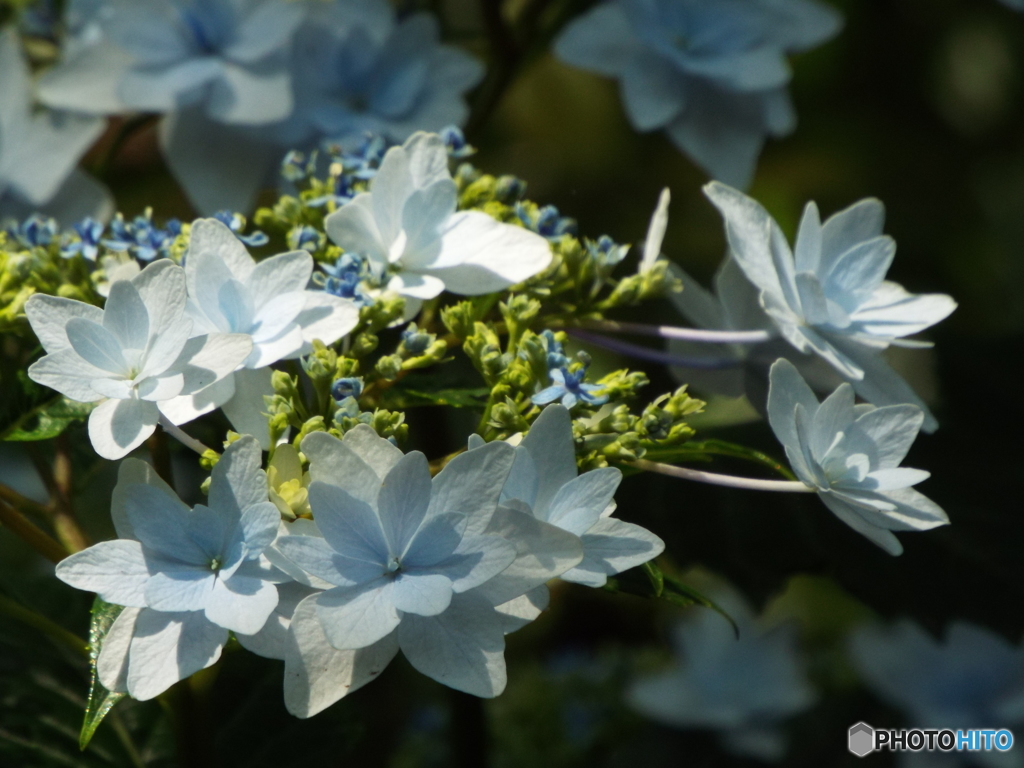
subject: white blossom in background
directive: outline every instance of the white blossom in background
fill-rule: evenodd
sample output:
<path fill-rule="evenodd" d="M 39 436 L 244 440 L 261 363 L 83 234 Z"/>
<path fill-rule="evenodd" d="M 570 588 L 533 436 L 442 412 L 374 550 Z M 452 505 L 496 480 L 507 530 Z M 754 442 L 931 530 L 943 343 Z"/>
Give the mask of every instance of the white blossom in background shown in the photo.
<path fill-rule="evenodd" d="M 128 458 L 122 464 L 112 502 L 112 515 L 119 539 L 94 545 L 65 559 L 56 568 L 57 577 L 74 587 L 95 592 L 108 603 L 125 606 L 105 638 L 96 667 L 101 681 L 108 690 L 129 692 L 137 700 L 151 699 L 179 680 L 216 662 L 231 630 L 241 635 L 258 635 L 279 603 L 276 583 L 290 579 L 272 567 L 263 554 L 277 534 L 280 516 L 274 504 L 268 501 L 266 476 L 261 468 L 262 454 L 257 441 L 245 436 L 231 445 L 214 468 L 208 504 L 189 509 L 146 463 Z"/>
<path fill-rule="evenodd" d="M 779 761 L 786 753 L 786 738 L 781 726 L 785 720 L 810 707 L 817 698 L 805 673 L 795 626 L 789 625 L 769 627 L 759 620 L 740 596 L 730 591 L 712 596 L 737 624 L 739 636 L 724 618 L 711 610 L 697 609 L 676 627 L 672 637 L 676 658 L 674 666 L 663 673 L 637 680 L 628 691 L 627 700 L 635 710 L 659 722 L 678 728 L 711 730 L 717 732 L 725 748 L 731 752 L 767 761 Z"/>
<path fill-rule="evenodd" d="M 938 426 L 926 406 L 903 379 L 879 355 L 888 346 L 923 347 L 931 344 L 906 339 L 945 319 L 956 307 L 954 299 L 944 294 L 913 295 L 885 277 L 895 254 L 895 241 L 882 233 L 885 207 L 877 199 L 867 198 L 830 217 L 822 225 L 816 204 L 806 205 L 793 251 L 775 221 L 758 202 L 732 188 L 713 181 L 704 192 L 723 215 L 731 256 L 758 290 L 760 304 L 784 338 L 800 352 L 820 356 L 853 385 L 861 397 L 877 405 L 913 403 L 925 412 L 925 430 L 932 431 Z"/>
<path fill-rule="evenodd" d="M 457 190 L 448 168 L 448 152 L 440 135 L 417 132 L 403 146 L 389 148 L 368 192 L 361 194 L 325 218 L 325 229 L 336 244 L 367 259 L 378 276 L 386 280 L 386 287 L 406 298 L 406 315 L 411 318 L 426 299 L 434 298 L 444 291 L 471 296 L 501 291 L 544 270 L 552 260 L 550 245 L 543 237 L 526 229 L 498 221 L 481 211 L 457 211 Z"/>
<path fill-rule="evenodd" d="M 252 350 L 236 372 L 227 374 L 211 387 L 165 404 L 162 409 L 178 424 L 220 407 L 238 431 L 256 436 L 266 450 L 270 446 L 263 396 L 273 394 L 270 365 L 283 359 L 293 359 L 311 352 L 314 338 L 331 345 L 354 328 L 360 316 L 356 304 L 321 290 L 307 290 L 314 265 L 312 257 L 304 250 L 288 252 L 256 262 L 228 226 L 215 219 L 202 219 L 193 223 L 184 266 L 188 298 L 185 314 L 192 320 L 192 335 L 215 334 L 244 334 L 252 340 Z"/>
<path fill-rule="evenodd" d="M 963 730 L 1012 728 L 1016 734 L 1024 721 L 1024 650 L 1019 642 L 1011 643 L 992 630 L 966 622 L 954 622 L 947 627 L 941 639 L 937 639 L 910 620 L 905 619 L 888 626 L 871 625 L 860 628 L 850 637 L 849 648 L 851 658 L 865 685 L 887 704 L 901 710 L 908 720 L 906 727 Z M 988 768 L 1013 768 L 1024 765 L 1020 752 L 1015 748 L 1005 753 L 997 750 L 941 753 L 902 753 L 900 764 L 909 768 L 943 768 L 966 765 L 984 766 Z"/>
<path fill-rule="evenodd" d="M 593 587 L 605 586 L 608 577 L 651 560 L 663 552 L 664 544 L 660 538 L 641 527 L 612 517 L 616 507 L 613 496 L 623 478 L 620 469 L 607 467 L 578 474 L 572 430 L 572 420 L 568 410 L 559 404 L 545 407 L 516 449 L 516 460 L 501 493 L 501 504 L 571 534 L 565 547 L 575 540 L 582 549 L 583 557 L 579 564 L 560 575 L 561 579 Z M 471 441 L 471 447 L 478 451 L 484 443 L 478 438 Z"/>
<path fill-rule="evenodd" d="M 768 403 L 768 419 L 797 477 L 816 491 L 820 499 L 838 518 L 892 555 L 902 554 L 903 547 L 892 531 L 926 530 L 950 523 L 941 507 L 911 487 L 931 476 L 926 471 L 899 466 L 909 450 L 921 427 L 925 415 L 915 406 L 905 404 L 878 408 L 869 404 L 856 404 L 852 386 L 843 384 L 821 404 L 791 362 L 782 359 L 771 367 Z"/>
<path fill-rule="evenodd" d="M 469 112 L 463 95 L 481 80 L 485 71 L 479 61 L 456 47 L 441 45 L 438 21 L 430 13 L 415 13 L 396 21 L 394 12 L 384 1 L 314 3 L 296 37 L 292 65 L 296 103 L 294 114 L 277 129 L 277 140 L 281 146 L 289 149 L 314 147 L 324 139 L 348 146 L 369 133 L 402 143 L 417 130 L 438 131 L 450 125 L 463 125 Z"/>
<path fill-rule="evenodd" d="M 607 0 L 568 24 L 554 45 L 555 54 L 568 64 L 617 79 L 627 116 L 637 131 L 665 130 L 673 142 L 710 176 L 740 187 L 748 187 L 766 136 L 785 136 L 795 129 L 796 116 L 786 88 L 792 76 L 786 54 L 814 48 L 836 35 L 843 23 L 838 13 L 827 5 L 809 0 Z"/>
<path fill-rule="evenodd" d="M 33 295 L 26 304 L 27 319 L 48 354 L 29 367 L 28 376 L 35 382 L 53 388 L 72 400 L 97 404 L 89 416 L 89 437 L 96 452 L 107 459 L 120 459 L 143 443 L 154 431 L 161 416 L 160 406 L 179 396 L 194 394 L 232 372 L 252 352 L 252 340 L 245 334 L 213 333 L 191 337 L 192 321 L 186 316 L 186 280 L 184 270 L 166 259 L 152 263 L 132 279 L 113 282 L 104 309 L 78 301 L 39 294 Z"/>
<path fill-rule="evenodd" d="M 30 71 L 22 55 L 20 41 L 14 28 L 0 30 L 0 220 L 9 216 L 20 220 L 37 209 L 72 222 L 88 216 L 105 219 L 112 215 L 113 207 L 109 193 L 103 186 L 76 167 L 79 160 L 104 130 L 104 121 L 98 118 L 69 112 L 35 109 Z"/>
<path fill-rule="evenodd" d="M 239 130 L 278 122 L 291 115 L 294 105 L 289 57 L 293 35 L 305 16 L 305 3 L 280 0 L 153 0 L 143 3 L 132 0 L 108 0 L 92 15 L 99 31 L 89 25 L 90 42 L 76 41 L 69 46 L 64 60 L 40 79 L 40 98 L 50 106 L 98 114 L 149 112 L 165 115 L 158 134 L 168 165 L 198 209 L 209 214 L 221 209 L 248 210 L 265 171 L 253 160 L 274 150 L 253 131 Z"/>
<path fill-rule="evenodd" d="M 338 440 L 322 432 L 308 436 L 301 445 L 310 462 L 309 496 L 315 521 L 297 519 L 275 543 L 270 558 L 293 576 L 296 565 L 305 570 L 307 587 L 326 590 L 301 601 L 290 618 L 290 637 L 285 654 L 285 702 L 292 714 L 309 717 L 375 678 L 401 649 L 416 669 L 444 684 L 485 698 L 499 694 L 505 686 L 504 635 L 533 620 L 548 603 L 543 583 L 580 562 L 582 552 L 564 532 L 497 504 L 500 492 L 516 454 L 504 443 L 469 452 L 452 460 L 432 482 L 421 454 L 406 454 L 362 425 Z"/>

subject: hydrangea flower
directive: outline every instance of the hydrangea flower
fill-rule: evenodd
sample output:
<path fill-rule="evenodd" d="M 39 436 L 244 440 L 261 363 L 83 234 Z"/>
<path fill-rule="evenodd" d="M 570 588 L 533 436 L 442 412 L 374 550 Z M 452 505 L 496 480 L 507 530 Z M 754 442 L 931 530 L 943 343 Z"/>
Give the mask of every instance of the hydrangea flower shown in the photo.
<path fill-rule="evenodd" d="M 351 145 L 356 138 L 368 133 L 401 143 L 417 130 L 439 131 L 452 123 L 463 124 L 469 112 L 462 96 L 481 81 L 484 71 L 479 61 L 459 49 L 441 44 L 439 24 L 431 14 L 415 13 L 396 21 L 386 3 L 365 3 L 355 10 L 352 3 L 317 4 L 297 36 L 293 64 L 296 99 L 295 114 L 278 129 L 281 146 L 305 147 L 325 140 Z"/>
<path fill-rule="evenodd" d="M 674 667 L 664 673 L 635 681 L 627 695 L 631 707 L 647 716 L 672 727 L 709 729 L 717 732 L 725 748 L 731 752 L 764 760 L 780 760 L 786 751 L 786 740 L 780 726 L 784 720 L 810 707 L 817 698 L 808 681 L 799 652 L 797 635 L 792 624 L 769 628 L 758 622 L 747 604 L 736 594 L 715 595 L 715 599 L 738 624 L 739 637 L 722 617 L 709 610 L 698 610 L 676 627 L 672 637 L 677 659 Z"/>
<path fill-rule="evenodd" d="M 389 149 L 368 191 L 325 218 L 326 231 L 335 243 L 366 258 L 379 276 L 391 273 L 386 286 L 406 298 L 406 316 L 413 317 L 424 300 L 434 298 L 444 290 L 463 295 L 479 295 L 499 291 L 539 273 L 549 265 L 553 255 L 546 239 L 525 229 L 500 222 L 480 211 L 456 211 L 457 191 L 448 169 L 448 153 L 439 135 L 418 132 L 402 146 Z"/>
<path fill-rule="evenodd" d="M 100 241 L 102 245 L 111 251 L 119 253 L 127 253 L 144 262 L 149 262 L 158 257 L 166 257 L 170 248 L 181 229 L 181 223 L 175 219 L 168 220 L 164 228 L 157 227 L 153 222 L 151 209 L 147 208 L 144 213 L 127 222 L 119 212 L 110 223 L 108 236 Z"/>
<path fill-rule="evenodd" d="M 98 403 L 89 416 L 89 435 L 95 451 L 106 459 L 120 459 L 151 436 L 161 415 L 161 406 L 176 397 L 192 395 L 227 375 L 251 354 L 252 340 L 245 334 L 210 333 L 189 338 L 194 324 L 186 314 L 186 279 L 183 269 L 166 260 L 153 263 L 130 280 L 113 282 L 104 310 L 75 300 L 36 294 L 25 304 L 29 323 L 48 354 L 28 368 L 31 380 L 57 390 L 74 401 Z"/>
<path fill-rule="evenodd" d="M 111 213 L 111 199 L 103 186 L 76 168 L 78 161 L 103 131 L 105 122 L 92 116 L 34 109 L 31 75 L 21 52 L 21 45 L 16 31 L 9 27 L 0 31 L 0 218 L 11 216 L 20 218 L 33 211 L 42 209 L 65 220 L 77 220 L 89 215 L 106 219 Z"/>
<path fill-rule="evenodd" d="M 937 640 L 910 620 L 902 620 L 890 626 L 869 626 L 861 628 L 851 638 L 849 646 L 852 659 L 864 683 L 886 703 L 903 711 L 909 720 L 908 727 L 965 729 L 1013 727 L 1024 723 L 1024 651 L 1019 644 L 1012 645 L 990 629 L 964 622 L 955 622 L 949 625 L 942 640 Z M 990 752 L 943 753 L 941 766 L 972 765 L 997 767 L 1018 764 L 1012 760 L 1013 754 Z M 903 760 L 904 765 L 921 765 L 917 761 Z"/>
<path fill-rule="evenodd" d="M 604 404 L 608 399 L 607 395 L 595 394 L 602 391 L 602 386 L 583 382 L 588 368 L 584 366 L 573 371 L 564 366 L 550 369 L 549 375 L 554 383 L 531 397 L 533 403 L 537 405 L 544 405 L 559 400 L 565 408 L 570 409 L 581 401 L 591 406 L 598 406 Z"/>
<path fill-rule="evenodd" d="M 72 258 L 77 255 L 81 255 L 88 260 L 95 262 L 99 253 L 99 247 L 105 231 L 105 224 L 88 217 L 73 225 L 73 233 L 67 233 L 61 247 L 61 256 L 65 258 Z"/>
<path fill-rule="evenodd" d="M 142 3 L 127 0 L 106 0 L 93 16 L 100 31 L 87 42 L 73 39 L 62 62 L 42 76 L 39 86 L 40 99 L 50 106 L 97 114 L 119 114 L 136 110 L 166 115 L 159 125 L 160 144 L 169 166 L 195 206 L 207 215 L 221 209 L 247 210 L 272 163 L 279 159 L 280 151 L 251 127 L 264 126 L 288 118 L 294 107 L 289 60 L 291 41 L 305 14 L 305 4 L 283 0 L 158 0 Z"/>
<path fill-rule="evenodd" d="M 614 494 L 622 478 L 620 469 L 602 468 L 578 475 L 571 417 L 567 409 L 553 404 L 543 410 L 516 449 L 516 460 L 501 494 L 501 504 L 527 513 L 539 520 L 571 533 L 582 544 L 583 560 L 559 578 L 593 587 L 602 587 L 610 576 L 658 557 L 665 548 L 661 539 L 640 526 L 613 518 L 615 509 Z M 474 440 L 471 446 L 480 444 L 479 440 Z"/>
<path fill-rule="evenodd" d="M 949 523 L 948 517 L 940 507 L 911 487 L 929 477 L 928 471 L 899 467 L 917 435 L 925 416 L 913 405 L 875 407 L 868 404 L 855 405 L 854 391 L 849 384 L 843 384 L 821 404 L 791 362 L 782 359 L 771 367 L 768 403 L 768 419 L 787 456 L 795 474 L 804 483 L 815 490 L 822 501 L 838 518 L 892 555 L 901 555 L 903 547 L 891 531 L 926 530 Z"/>
<path fill-rule="evenodd" d="M 230 228 L 217 219 L 200 219 L 192 225 L 184 271 L 188 290 L 187 316 L 192 320 L 192 334 L 240 334 L 252 340 L 252 349 L 237 372 L 221 377 L 213 387 L 167 404 L 163 410 L 181 423 L 219 407 L 239 431 L 256 436 L 269 449 L 269 436 L 263 395 L 272 395 L 270 364 L 311 352 L 314 338 L 330 345 L 349 332 L 358 322 L 358 308 L 351 302 L 322 291 L 307 290 L 314 267 L 313 258 L 305 251 L 293 251 L 256 262 Z"/>
<path fill-rule="evenodd" d="M 569 24 L 554 45 L 556 55 L 568 64 L 618 79 L 627 116 L 638 131 L 665 130 L 674 143 L 712 177 L 742 188 L 748 186 L 766 136 L 783 136 L 793 131 L 797 120 L 786 89 L 792 75 L 785 54 L 810 49 L 834 37 L 841 25 L 841 16 L 827 5 L 807 0 L 608 0 Z"/>
<path fill-rule="evenodd" d="M 759 302 L 783 337 L 799 351 L 820 356 L 852 383 L 863 398 L 878 405 L 913 402 L 926 413 L 925 427 L 931 432 L 938 424 L 913 390 L 878 355 L 888 345 L 914 347 L 929 345 L 905 339 L 945 319 L 957 306 L 951 297 L 943 294 L 912 295 L 885 277 L 895 253 L 895 241 L 883 234 L 884 208 L 881 202 L 869 197 L 821 222 L 815 203 L 806 205 L 794 249 L 790 248 L 775 221 L 758 202 L 725 185 L 711 182 L 704 191 L 724 216 L 731 256 L 760 293 Z"/>
<path fill-rule="evenodd" d="M 136 700 L 153 698 L 175 682 L 217 661 L 230 631 L 243 635 L 255 635 L 262 629 L 278 603 L 277 582 L 289 579 L 272 567 L 262 554 L 276 536 L 280 520 L 278 510 L 267 498 L 267 478 L 261 467 L 262 455 L 258 443 L 249 436 L 232 443 L 213 470 L 208 506 L 199 505 L 190 510 L 145 462 L 129 459 L 122 463 L 112 503 L 112 514 L 119 539 L 94 545 L 65 559 L 56 568 L 57 577 L 74 587 L 95 592 L 108 603 L 125 606 L 104 641 L 96 668 L 107 690 L 128 691 Z"/>
<path fill-rule="evenodd" d="M 311 464 L 309 494 L 315 521 L 297 520 L 273 548 L 311 575 L 287 571 L 314 588 L 329 588 L 300 602 L 290 620 L 291 636 L 285 659 L 285 702 L 292 714 L 307 718 L 373 679 L 401 649 L 415 668 L 443 684 L 481 696 L 495 696 L 505 687 L 504 635 L 533 620 L 547 604 L 543 583 L 580 562 L 582 551 L 564 532 L 518 511 L 497 506 L 499 495 L 515 456 L 508 445 L 496 444 L 458 456 L 431 482 L 422 454 L 404 454 L 368 427 L 360 425 L 339 440 L 324 433 L 310 434 L 301 445 Z M 287 570 L 289 561 L 273 560 Z M 358 608 L 360 620 L 350 620 Z"/>

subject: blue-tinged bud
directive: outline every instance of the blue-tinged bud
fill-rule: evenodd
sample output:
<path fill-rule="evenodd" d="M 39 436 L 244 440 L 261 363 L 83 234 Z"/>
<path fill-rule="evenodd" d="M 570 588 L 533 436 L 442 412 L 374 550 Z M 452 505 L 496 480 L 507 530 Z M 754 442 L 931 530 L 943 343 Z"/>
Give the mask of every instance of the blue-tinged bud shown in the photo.
<path fill-rule="evenodd" d="M 335 380 L 332 384 L 331 389 L 332 398 L 340 405 L 342 401 L 348 398 L 357 398 L 362 394 L 364 386 L 362 378 L 358 377 L 348 377 Z"/>

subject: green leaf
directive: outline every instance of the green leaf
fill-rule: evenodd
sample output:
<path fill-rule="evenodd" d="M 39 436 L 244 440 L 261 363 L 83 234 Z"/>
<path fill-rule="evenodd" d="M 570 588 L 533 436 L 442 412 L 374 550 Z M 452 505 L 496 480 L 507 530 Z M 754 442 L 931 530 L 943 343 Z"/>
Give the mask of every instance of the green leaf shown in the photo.
<path fill-rule="evenodd" d="M 615 592 L 622 592 L 648 598 L 661 599 L 680 607 L 689 607 L 697 605 L 714 610 L 731 624 L 738 637 L 739 629 L 733 618 L 719 606 L 697 590 L 674 577 L 663 572 L 654 562 L 650 561 L 637 568 L 630 569 L 619 574 L 614 578 L 610 578 L 605 589 Z"/>
<path fill-rule="evenodd" d="M 108 691 L 99 683 L 96 666 L 103 641 L 123 607 L 106 603 L 97 596 L 93 604 L 89 638 L 89 650 L 91 670 L 91 685 L 79 739 L 80 749 L 85 750 L 99 725 L 117 702 L 128 694 Z"/>
<path fill-rule="evenodd" d="M 33 409 L 19 418 L 2 433 L 2 439 L 8 441 L 36 441 L 50 439 L 59 436 L 73 422 L 87 420 L 96 403 L 83 403 L 70 400 L 61 395 Z"/>
<path fill-rule="evenodd" d="M 386 391 L 382 401 L 382 406 L 388 409 L 393 410 L 416 406 L 437 405 L 445 405 L 458 408 L 483 408 L 490 394 L 490 388 L 456 389 L 458 388 L 442 389 L 430 392 L 414 389 L 396 387 Z"/>

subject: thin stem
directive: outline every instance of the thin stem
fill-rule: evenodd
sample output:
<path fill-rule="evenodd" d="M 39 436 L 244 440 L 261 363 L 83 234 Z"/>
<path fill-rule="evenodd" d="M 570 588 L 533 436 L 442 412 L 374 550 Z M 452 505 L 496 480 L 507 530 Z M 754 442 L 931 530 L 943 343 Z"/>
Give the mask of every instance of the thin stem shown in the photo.
<path fill-rule="evenodd" d="M 619 353 L 665 365 L 708 370 L 720 370 L 739 367 L 743 361 L 733 358 L 706 358 L 682 356 L 603 336 L 574 328 L 566 330 L 572 336 L 597 346 Z"/>
<path fill-rule="evenodd" d="M 581 324 L 586 327 L 616 333 L 629 333 L 671 339 L 704 343 L 741 344 L 754 344 L 768 341 L 773 338 L 773 334 L 767 330 L 741 331 L 708 330 L 668 326 L 659 326 L 640 323 L 603 320 L 584 320 Z"/>
<path fill-rule="evenodd" d="M 81 655 L 89 659 L 88 643 L 43 615 L 37 613 L 6 596 L 0 594 L 0 612 L 36 629 L 51 639 Z"/>
<path fill-rule="evenodd" d="M 0 501 L 0 523 L 53 563 L 57 563 L 64 559 L 69 553 L 63 546 L 27 519 L 17 510 L 4 502 Z"/>
<path fill-rule="evenodd" d="M 70 443 L 66 434 L 62 434 L 56 439 L 53 466 L 53 479 L 56 491 L 55 498 L 56 504 L 53 515 L 53 525 L 57 538 L 69 552 L 76 552 L 87 548 L 91 542 L 79 525 L 74 512 L 73 501 L 73 468 L 70 456 Z"/>
<path fill-rule="evenodd" d="M 177 426 L 173 424 L 165 417 L 161 415 L 159 421 L 160 425 L 167 434 L 173 437 L 190 449 L 196 452 L 201 456 L 208 451 L 212 450 L 201 442 L 187 434 Z"/>
<path fill-rule="evenodd" d="M 4 484 L 0 483 L 0 500 L 4 501 L 22 512 L 28 512 L 43 518 L 50 518 L 52 514 L 52 509 L 24 496 L 14 489 Z"/>
<path fill-rule="evenodd" d="M 641 459 L 625 463 L 641 470 L 654 472 L 678 478 L 696 481 L 714 485 L 744 489 L 775 492 L 816 493 L 815 489 L 799 481 L 755 479 L 738 477 L 702 471 Z"/>

